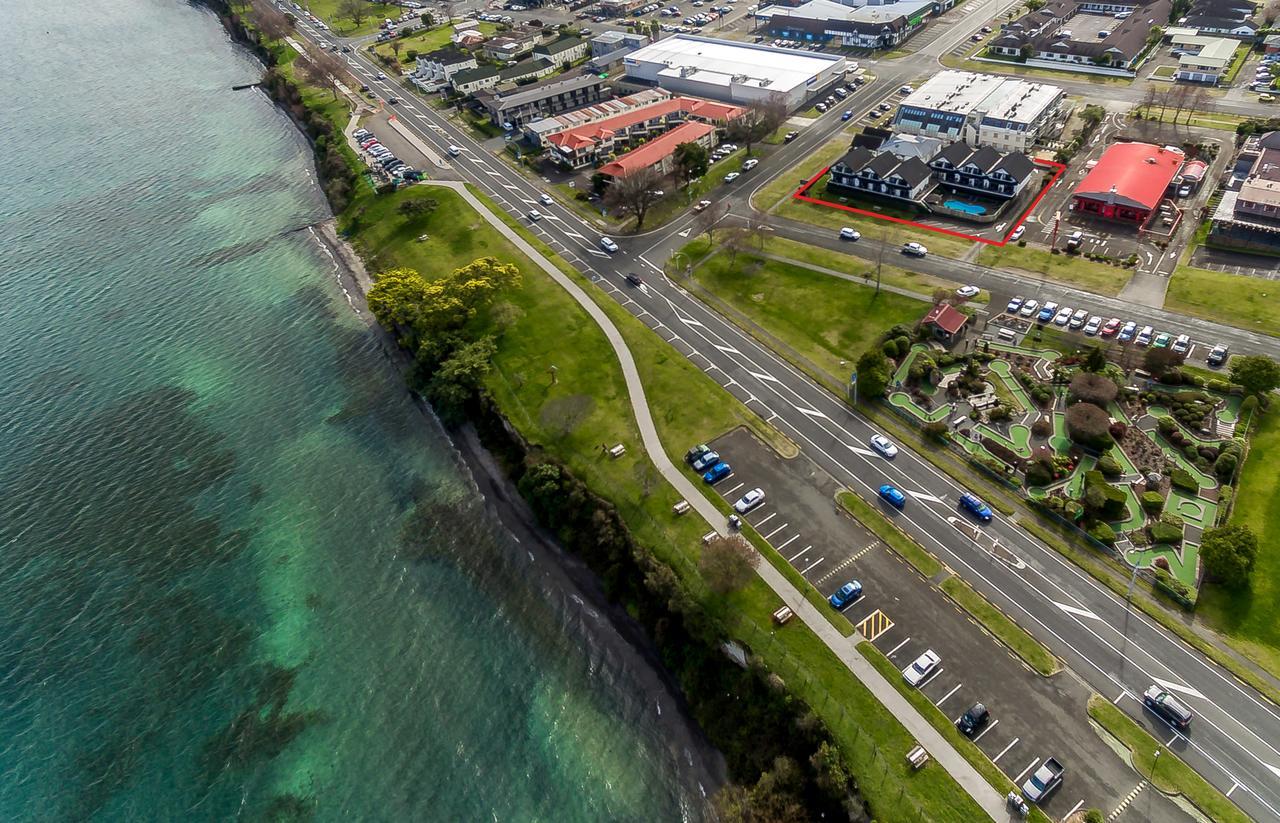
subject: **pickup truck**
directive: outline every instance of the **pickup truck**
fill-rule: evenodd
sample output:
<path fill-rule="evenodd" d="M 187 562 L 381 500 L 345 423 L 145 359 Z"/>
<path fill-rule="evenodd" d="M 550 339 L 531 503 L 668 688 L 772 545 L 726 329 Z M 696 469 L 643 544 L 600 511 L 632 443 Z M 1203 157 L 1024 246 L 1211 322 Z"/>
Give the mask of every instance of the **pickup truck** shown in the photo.
<path fill-rule="evenodd" d="M 1040 766 L 1027 780 L 1022 787 L 1023 794 L 1030 802 L 1041 803 L 1062 783 L 1065 770 L 1061 763 L 1052 757 L 1048 757 Z"/>

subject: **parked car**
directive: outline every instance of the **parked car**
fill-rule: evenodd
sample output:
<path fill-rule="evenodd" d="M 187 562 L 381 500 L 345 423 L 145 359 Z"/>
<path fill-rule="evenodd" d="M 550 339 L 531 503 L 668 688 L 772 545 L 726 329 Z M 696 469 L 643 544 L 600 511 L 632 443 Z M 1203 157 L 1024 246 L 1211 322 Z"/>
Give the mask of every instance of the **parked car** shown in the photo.
<path fill-rule="evenodd" d="M 985 523 L 991 522 L 993 515 L 991 509 L 979 498 L 971 493 L 965 492 L 960 495 L 959 500 L 959 506 L 976 518 Z"/>
<path fill-rule="evenodd" d="M 900 510 L 904 508 L 906 500 L 905 496 L 901 491 L 891 484 L 886 484 L 879 487 L 878 493 L 881 498 L 891 505 Z"/>
<path fill-rule="evenodd" d="M 1022 787 L 1023 795 L 1032 802 L 1041 803 L 1055 790 L 1062 784 L 1065 770 L 1061 763 L 1052 757 L 1048 757 L 1040 766 L 1024 783 Z"/>
<path fill-rule="evenodd" d="M 905 244 L 902 248 L 902 253 L 913 256 L 922 257 L 926 256 L 928 251 L 924 245 L 913 241 Z"/>
<path fill-rule="evenodd" d="M 1192 192 L 1190 185 L 1182 185 L 1178 190 L 1178 196 L 1182 198 L 1189 197 Z"/>
<path fill-rule="evenodd" d="M 685 457 L 686 463 L 692 465 L 695 460 L 705 454 L 711 452 L 710 447 L 706 444 L 699 444 L 687 450 Z"/>
<path fill-rule="evenodd" d="M 959 296 L 967 299 L 975 297 L 980 293 L 979 287 L 972 285 L 964 285 L 956 290 L 956 294 Z"/>
<path fill-rule="evenodd" d="M 1103 325 L 1100 331 L 1101 336 L 1105 338 L 1113 336 L 1118 332 L 1121 325 L 1121 322 L 1119 318 L 1109 318 Z"/>
<path fill-rule="evenodd" d="M 1016 314 L 1024 303 L 1024 298 L 1021 296 L 1014 296 L 1009 302 L 1006 307 L 1006 312 L 1012 314 Z"/>
<path fill-rule="evenodd" d="M 749 491 L 733 504 L 734 510 L 739 514 L 745 514 L 762 504 L 765 500 L 765 492 L 760 488 L 756 488 Z"/>
<path fill-rule="evenodd" d="M 720 458 L 717 452 L 713 451 L 709 451 L 695 458 L 691 464 L 693 469 L 698 472 L 704 472 L 720 462 Z"/>
<path fill-rule="evenodd" d="M 956 722 L 956 726 L 962 733 L 971 738 L 990 721 L 990 712 L 982 703 L 978 702 L 969 707 Z"/>
<path fill-rule="evenodd" d="M 1088 312 L 1083 309 L 1077 309 L 1072 314 L 1068 323 L 1069 329 L 1079 329 L 1083 327 L 1088 317 Z"/>
<path fill-rule="evenodd" d="M 1049 322 L 1054 318 L 1058 311 L 1058 303 L 1050 301 L 1044 304 L 1037 316 L 1038 322 Z"/>
<path fill-rule="evenodd" d="M 1122 343 L 1131 341 L 1135 336 L 1137 327 L 1135 321 L 1127 321 L 1123 326 L 1118 333 L 1117 340 Z"/>
<path fill-rule="evenodd" d="M 900 94 L 910 94 L 913 90 L 910 85 L 903 85 L 898 90 Z"/>
<path fill-rule="evenodd" d="M 706 472 L 702 476 L 705 483 L 713 485 L 731 474 L 732 470 L 728 463 L 721 462 L 714 465 Z"/>
<path fill-rule="evenodd" d="M 903 670 L 903 676 L 907 683 L 913 687 L 919 687 L 927 677 L 935 671 L 940 664 L 940 657 L 931 649 L 921 654 L 915 661 Z"/>
<path fill-rule="evenodd" d="M 1023 304 L 1018 314 L 1023 317 L 1031 317 L 1037 314 L 1039 307 L 1038 301 L 1034 299 L 1028 299 Z"/>
<path fill-rule="evenodd" d="M 1070 307 L 1063 306 L 1057 313 L 1053 319 L 1054 324 L 1062 326 L 1066 326 L 1072 317 L 1074 310 Z"/>
<path fill-rule="evenodd" d="M 1067 248 L 1078 248 L 1082 243 L 1084 235 L 1082 231 L 1077 230 L 1068 235 L 1067 241 Z"/>
<path fill-rule="evenodd" d="M 1229 354 L 1229 349 L 1227 345 L 1223 344 L 1217 344 L 1211 350 L 1206 359 L 1207 364 L 1215 367 L 1223 365 L 1227 361 Z"/>
<path fill-rule="evenodd" d="M 1155 336 L 1152 342 L 1152 346 L 1155 348 L 1165 348 L 1169 346 L 1172 337 L 1170 333 L 1161 332 Z"/>
<path fill-rule="evenodd" d="M 882 113 L 878 110 L 871 110 L 867 116 L 872 119 L 878 119 Z"/>
<path fill-rule="evenodd" d="M 824 103 L 818 103 L 815 107 L 818 112 L 822 113 L 826 113 L 828 106 Z"/>
<path fill-rule="evenodd" d="M 1025 225 L 1019 225 L 1012 233 L 1009 239 L 1014 242 L 1018 241 L 1025 234 Z"/>
<path fill-rule="evenodd" d="M 1095 315 L 1090 317 L 1083 327 L 1083 332 L 1087 335 L 1095 335 L 1099 333 L 1103 320 L 1100 316 Z"/>
<path fill-rule="evenodd" d="M 1190 726 L 1193 716 L 1191 711 L 1166 690 L 1157 685 L 1153 684 L 1145 692 L 1143 696 L 1144 705 L 1171 725 L 1181 730 L 1185 730 Z"/>
<path fill-rule="evenodd" d="M 619 246 L 608 237 L 601 237 L 599 243 L 602 249 L 610 253 L 614 253 L 619 250 Z"/>
<path fill-rule="evenodd" d="M 859 232 L 850 227 L 844 227 L 839 231 L 839 236 L 841 240 L 855 241 L 859 240 L 861 236 Z"/>
<path fill-rule="evenodd" d="M 1139 346 L 1146 346 L 1150 344 L 1154 335 L 1154 331 L 1152 327 L 1148 325 L 1143 327 L 1137 334 L 1134 342 Z"/>
<path fill-rule="evenodd" d="M 852 580 L 842 586 L 828 598 L 829 603 L 836 609 L 842 609 L 856 600 L 862 595 L 863 589 L 862 584 L 857 580 Z"/>
<path fill-rule="evenodd" d="M 888 459 L 894 458 L 898 452 L 897 446 L 885 437 L 879 434 L 875 434 L 869 439 L 869 443 L 873 449 L 882 456 Z"/>

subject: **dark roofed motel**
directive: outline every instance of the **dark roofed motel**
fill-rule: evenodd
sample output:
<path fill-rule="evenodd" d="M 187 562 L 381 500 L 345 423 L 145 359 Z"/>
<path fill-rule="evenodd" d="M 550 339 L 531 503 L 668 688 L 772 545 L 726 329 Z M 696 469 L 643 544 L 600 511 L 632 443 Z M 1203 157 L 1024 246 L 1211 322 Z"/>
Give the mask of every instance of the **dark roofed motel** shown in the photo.
<path fill-rule="evenodd" d="M 1010 23 L 1001 24 L 1001 33 L 988 46 L 992 54 L 1032 59 L 1052 63 L 1116 69 L 1133 72 L 1146 47 L 1151 27 L 1167 25 L 1172 9 L 1171 0 L 1052 0 L 1046 6 Z M 1087 16 L 1105 16 L 1110 18 L 1104 30 L 1090 24 L 1098 21 Z M 1079 15 L 1087 15 L 1079 27 L 1072 27 L 1071 20 Z"/>
<path fill-rule="evenodd" d="M 939 181 L 947 186 L 965 189 L 984 195 L 1005 199 L 1010 199 L 1018 195 L 1032 178 L 1036 166 L 1027 156 L 1017 152 L 1003 154 L 990 147 L 974 149 L 963 143 L 953 143 L 936 155 L 928 164 L 936 173 Z"/>
<path fill-rule="evenodd" d="M 931 178 L 930 168 L 915 157 L 902 161 L 887 151 L 876 154 L 866 148 L 856 148 L 851 150 L 831 167 L 829 185 L 914 202 L 918 202 Z"/>
<path fill-rule="evenodd" d="M 939 151 L 926 163 L 915 157 L 899 158 L 889 151 L 877 151 L 864 146 L 854 147 L 831 167 L 829 185 L 850 191 L 890 197 L 919 204 L 931 179 L 936 177 L 939 183 L 951 189 L 960 189 L 1000 200 L 1010 200 L 1020 194 L 1034 176 L 1036 166 L 1027 156 L 1015 152 L 1006 154 L 989 147 L 975 149 L 963 143 L 952 143 Z"/>

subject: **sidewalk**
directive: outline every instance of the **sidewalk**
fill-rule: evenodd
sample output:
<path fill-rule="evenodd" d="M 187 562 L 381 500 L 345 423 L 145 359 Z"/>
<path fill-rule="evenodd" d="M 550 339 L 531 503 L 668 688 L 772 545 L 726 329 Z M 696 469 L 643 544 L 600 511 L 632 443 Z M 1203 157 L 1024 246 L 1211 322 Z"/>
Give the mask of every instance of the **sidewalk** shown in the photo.
<path fill-rule="evenodd" d="M 761 562 L 757 570 L 759 575 L 793 611 L 845 664 L 854 674 L 993 820 L 1009 820 L 1004 796 L 998 792 L 942 736 L 857 650 L 856 645 L 864 639 L 857 633 L 847 639 L 769 562 Z M 427 185 L 448 187 L 459 193 L 485 220 L 571 295 L 603 331 L 619 360 L 627 384 L 632 408 L 648 455 L 663 476 L 718 533 L 727 534 L 727 519 L 671 461 L 663 448 L 650 412 L 635 362 L 620 332 L 605 313 L 583 289 L 495 215 L 460 182 L 433 181 Z M 848 277 L 837 272 L 825 270 L 832 274 Z"/>

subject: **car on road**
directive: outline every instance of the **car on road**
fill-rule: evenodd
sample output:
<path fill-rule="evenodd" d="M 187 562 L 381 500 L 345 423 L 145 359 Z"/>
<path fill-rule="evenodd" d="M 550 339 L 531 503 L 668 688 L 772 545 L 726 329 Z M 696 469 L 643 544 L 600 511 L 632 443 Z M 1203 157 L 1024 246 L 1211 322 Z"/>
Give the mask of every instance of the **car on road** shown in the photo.
<path fill-rule="evenodd" d="M 990 712 L 981 702 L 977 702 L 968 708 L 956 722 L 956 726 L 962 733 L 971 738 L 975 736 L 990 720 Z"/>
<path fill-rule="evenodd" d="M 1053 319 L 1054 324 L 1062 326 L 1066 326 L 1072 317 L 1074 310 L 1070 307 L 1063 306 L 1057 313 Z"/>
<path fill-rule="evenodd" d="M 610 238 L 606 236 L 600 238 L 599 244 L 606 252 L 613 253 L 617 252 L 619 250 L 619 246 Z"/>
<path fill-rule="evenodd" d="M 386 76 L 384 72 L 379 72 L 376 76 L 378 80 L 386 80 Z"/>
<path fill-rule="evenodd" d="M 991 522 L 993 515 L 991 509 L 979 498 L 971 493 L 965 492 L 960 495 L 959 500 L 959 506 L 977 519 L 985 523 Z"/>
<path fill-rule="evenodd" d="M 721 461 L 717 452 L 713 451 L 709 451 L 696 457 L 691 464 L 693 469 L 698 472 L 703 472 L 711 468 Z"/>
<path fill-rule="evenodd" d="M 839 236 L 841 240 L 855 241 L 859 240 L 861 236 L 859 232 L 850 227 L 842 227 L 839 233 Z"/>
<path fill-rule="evenodd" d="M 1083 325 L 1083 332 L 1087 335 L 1095 335 L 1099 333 L 1103 322 L 1103 318 L 1099 316 L 1095 315 L 1088 318 L 1087 322 Z"/>
<path fill-rule="evenodd" d="M 1162 332 L 1155 336 L 1152 342 L 1152 346 L 1155 348 L 1164 348 L 1168 347 L 1171 341 L 1172 335 L 1168 333 Z"/>
<path fill-rule="evenodd" d="M 940 657 L 930 648 L 922 654 L 911 664 L 903 670 L 903 676 L 907 683 L 913 687 L 918 687 L 940 666 Z"/>
<path fill-rule="evenodd" d="M 897 488 L 891 484 L 886 484 L 879 487 L 878 493 L 881 498 L 891 505 L 900 510 L 904 508 L 906 500 L 905 495 Z"/>
<path fill-rule="evenodd" d="M 742 171 L 749 171 L 755 168 L 759 164 L 759 160 L 755 158 L 751 158 L 744 161 L 741 167 Z"/>
<path fill-rule="evenodd" d="M 1229 349 L 1227 345 L 1223 344 L 1217 344 L 1211 350 L 1206 359 L 1207 364 L 1215 367 L 1223 365 L 1227 361 L 1229 354 Z"/>
<path fill-rule="evenodd" d="M 1079 329 L 1083 327 L 1088 317 L 1088 312 L 1084 309 L 1077 309 L 1071 316 L 1068 325 L 1069 329 Z"/>
<path fill-rule="evenodd" d="M 625 279 L 631 286 L 639 287 L 643 286 L 643 282 L 638 274 L 632 273 L 625 274 Z"/>
<path fill-rule="evenodd" d="M 1118 318 L 1110 318 L 1104 323 L 1100 332 L 1101 336 L 1105 338 L 1113 336 L 1117 334 L 1121 325 L 1121 320 Z"/>
<path fill-rule="evenodd" d="M 387 98 L 387 102 L 391 105 L 396 105 L 400 102 L 399 98 L 395 97 L 396 96 L 392 96 Z"/>
<path fill-rule="evenodd" d="M 1154 683 L 1145 692 L 1143 696 L 1143 702 L 1145 706 L 1177 729 L 1185 730 L 1190 726 L 1193 716 L 1191 711 L 1169 692 Z"/>
<path fill-rule="evenodd" d="M 1025 232 L 1025 225 L 1020 225 L 1011 233 L 1009 240 L 1015 242 L 1022 238 Z"/>
<path fill-rule="evenodd" d="M 839 588 L 836 592 L 829 596 L 828 601 L 835 609 L 842 609 L 856 600 L 862 595 L 863 589 L 862 584 L 857 580 L 852 580 Z"/>
<path fill-rule="evenodd" d="M 1146 346 L 1150 344 L 1154 335 L 1154 331 L 1152 327 L 1148 325 L 1143 327 L 1137 334 L 1133 341 L 1139 346 Z"/>
<path fill-rule="evenodd" d="M 897 447 L 887 438 L 879 434 L 874 434 L 868 441 L 873 450 L 888 459 L 894 458 L 898 452 Z"/>
<path fill-rule="evenodd" d="M 702 475 L 703 481 L 708 484 L 713 485 L 731 474 L 732 470 L 728 463 L 721 462 L 714 465 Z"/>
<path fill-rule="evenodd" d="M 853 110 L 847 110 L 842 113 L 841 118 L 842 121 L 846 121 L 850 120 L 853 116 Z"/>
<path fill-rule="evenodd" d="M 1023 317 L 1031 317 L 1037 314 L 1040 305 L 1036 299 L 1028 299 L 1023 304 L 1018 314 Z"/>
<path fill-rule="evenodd" d="M 1058 303 L 1050 301 L 1045 303 L 1040 310 L 1036 319 L 1040 322 L 1049 322 L 1054 318 L 1058 311 Z"/>
<path fill-rule="evenodd" d="M 1012 314 L 1017 314 L 1024 302 L 1024 298 L 1019 295 L 1012 298 L 1006 306 L 1006 312 Z"/>
<path fill-rule="evenodd" d="M 455 157 L 460 156 L 461 150 L 458 146 L 454 145 L 450 145 L 447 149 L 448 155 Z"/>
<path fill-rule="evenodd" d="M 745 514 L 756 508 L 765 501 L 765 492 L 760 488 L 756 488 L 749 491 L 745 494 L 733 504 L 734 510 L 739 514 Z"/>
<path fill-rule="evenodd" d="M 699 444 L 687 450 L 685 457 L 685 462 L 691 465 L 699 457 L 712 451 L 710 447 L 706 444 Z"/>
<path fill-rule="evenodd" d="M 542 215 L 539 211 L 535 210 L 530 210 L 527 215 L 528 219 L 535 222 L 542 219 Z"/>
<path fill-rule="evenodd" d="M 788 143 L 796 139 L 799 135 L 799 131 L 792 131 L 787 133 L 784 137 L 784 143 Z"/>
<path fill-rule="evenodd" d="M 919 257 L 923 257 L 927 255 L 928 250 L 924 245 L 917 242 L 912 241 L 905 244 L 902 248 L 902 253 Z"/>
<path fill-rule="evenodd" d="M 731 172 L 724 176 L 724 182 L 729 184 L 740 177 L 740 172 Z"/>
<path fill-rule="evenodd" d="M 969 298 L 976 297 L 980 292 L 979 286 L 971 285 L 964 285 L 956 290 L 957 295 L 964 298 Z"/>
<path fill-rule="evenodd" d="M 693 208 L 693 211 L 696 213 L 703 211 L 712 205 L 712 201 L 704 199 L 699 201 Z"/>
<path fill-rule="evenodd" d="M 539 199 L 542 204 L 547 205 L 552 205 L 554 201 L 552 197 L 546 193 L 541 194 Z"/>
<path fill-rule="evenodd" d="M 1120 330 L 1117 336 L 1117 340 L 1122 343 L 1132 341 L 1135 335 L 1137 327 L 1135 321 L 1127 321 Z"/>
<path fill-rule="evenodd" d="M 1062 784 L 1065 770 L 1062 764 L 1053 757 L 1048 757 L 1040 766 L 1024 783 L 1022 787 L 1022 793 L 1029 800 L 1036 803 L 1041 803 L 1055 790 Z"/>

